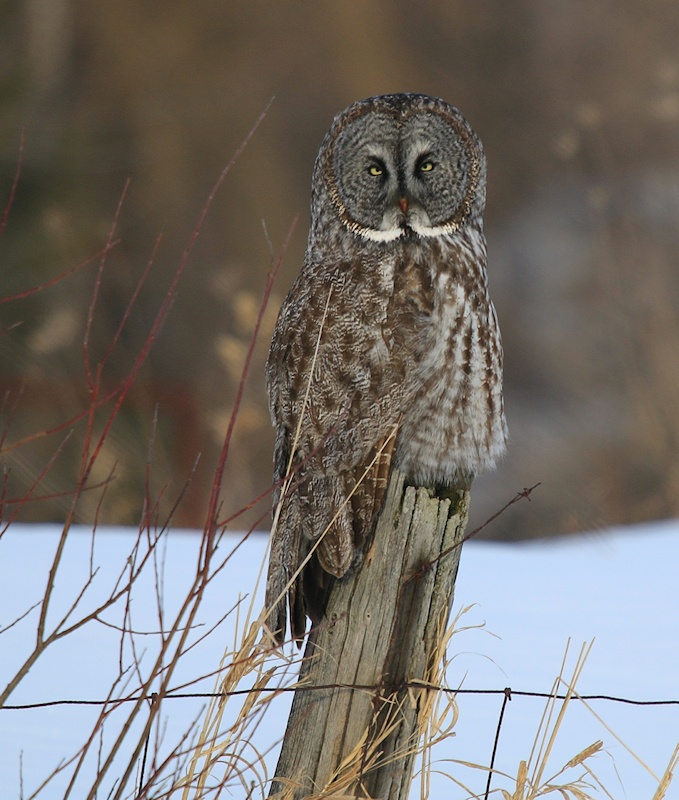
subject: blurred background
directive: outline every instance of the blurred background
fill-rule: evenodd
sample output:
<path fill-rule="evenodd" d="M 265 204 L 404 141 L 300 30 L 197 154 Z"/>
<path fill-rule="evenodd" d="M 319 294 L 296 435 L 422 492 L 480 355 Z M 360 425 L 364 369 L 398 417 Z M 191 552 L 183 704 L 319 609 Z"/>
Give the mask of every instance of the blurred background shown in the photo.
<path fill-rule="evenodd" d="M 335 114 L 356 99 L 385 92 L 420 91 L 440 96 L 460 107 L 484 141 L 489 163 L 487 222 L 490 284 L 502 327 L 506 356 L 506 405 L 511 438 L 508 456 L 498 471 L 475 482 L 473 520 L 480 523 L 523 488 L 541 482 L 529 501 L 516 504 L 484 533 L 491 538 L 529 538 L 679 515 L 679 6 L 675 0 L 515 0 L 510 3 L 487 0 L 361 0 L 357 2 L 250 0 L 141 3 L 136 0 L 6 0 L 0 6 L 0 208 L 9 197 L 25 126 L 25 145 L 19 186 L 0 242 L 0 298 L 22 293 L 92 256 L 105 245 L 125 183 L 130 178 L 99 292 L 89 345 L 95 360 L 106 352 L 149 259 L 154 264 L 105 370 L 104 389 L 123 380 L 141 349 L 215 180 L 273 97 L 266 117 L 217 194 L 182 278 L 174 306 L 101 451 L 90 482 L 115 474 L 106 491 L 86 493 L 79 504 L 79 521 L 138 524 L 147 483 L 166 514 L 191 478 L 174 515 L 174 525 L 202 526 L 214 472 L 269 270 L 295 217 L 299 216 L 266 312 L 228 458 L 223 485 L 223 517 L 243 507 L 270 485 L 273 435 L 265 403 L 263 367 L 277 310 L 302 261 L 307 231 L 311 171 L 318 147 Z M 63 520 L 77 473 L 87 419 L 42 436 L 87 408 L 82 342 L 96 276 L 96 261 L 44 290 L 0 306 L 0 388 L 4 473 L 3 498 L 12 501 L 35 489 L 19 515 L 24 520 Z M 268 498 L 233 524 L 269 527 Z"/>

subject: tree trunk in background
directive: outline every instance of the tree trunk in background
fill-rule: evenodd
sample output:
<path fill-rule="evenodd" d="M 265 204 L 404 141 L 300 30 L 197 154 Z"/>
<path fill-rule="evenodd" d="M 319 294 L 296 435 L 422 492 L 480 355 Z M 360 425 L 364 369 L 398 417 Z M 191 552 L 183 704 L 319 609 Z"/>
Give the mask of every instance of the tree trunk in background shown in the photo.
<path fill-rule="evenodd" d="M 393 469 L 389 487 L 377 525 L 372 547 L 356 573 L 336 583 L 328 604 L 326 619 L 308 641 L 299 681 L 305 686 L 351 685 L 382 686 L 381 690 L 333 688 L 296 692 L 270 796 L 283 798 L 334 797 L 361 797 L 406 800 L 411 782 L 415 754 L 430 706 L 427 689 L 397 688 L 406 681 L 439 682 L 445 630 L 452 602 L 462 540 L 469 506 L 469 491 L 461 490 L 439 499 L 426 489 L 405 486 L 403 476 Z"/>

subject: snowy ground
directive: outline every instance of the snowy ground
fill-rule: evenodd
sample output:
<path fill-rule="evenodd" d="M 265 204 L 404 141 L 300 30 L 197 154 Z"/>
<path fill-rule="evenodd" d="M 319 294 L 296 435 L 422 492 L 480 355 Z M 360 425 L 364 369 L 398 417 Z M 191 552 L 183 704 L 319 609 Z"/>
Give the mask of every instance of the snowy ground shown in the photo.
<path fill-rule="evenodd" d="M 448 676 L 449 684 L 466 688 L 550 691 L 569 639 L 571 643 L 566 675 L 570 675 L 582 642 L 595 641 L 577 688 L 581 694 L 606 694 L 641 700 L 679 699 L 679 521 L 580 536 L 542 544 L 504 545 L 470 542 L 464 548 L 457 584 L 455 610 L 471 606 L 460 624 L 473 627 L 454 636 L 448 653 L 455 654 Z M 615 736 L 619 737 L 659 778 L 679 738 L 679 706 L 634 706 L 599 700 L 590 704 L 603 723 L 579 703 L 570 705 L 552 757 L 553 772 L 595 740 L 603 739 L 605 748 L 592 764 L 614 798 L 651 799 L 658 783 Z M 0 799 L 20 797 L 20 772 L 23 772 L 23 796 L 29 797 L 58 763 L 80 749 L 99 711 L 97 707 L 64 705 L 37 709 L 0 709 Z M 7 702 L 16 705 L 60 699 L 98 699 L 105 696 L 118 670 L 120 656 L 117 631 L 95 622 L 57 642 L 41 657 Z M 13 525 L 0 540 L 0 627 L 10 624 L 41 597 L 59 536 L 55 527 Z M 92 607 L 98 592 L 113 585 L 130 552 L 136 531 L 100 528 L 93 547 L 88 530 L 70 536 L 56 586 L 55 605 L 47 626 L 76 599 L 91 560 L 100 570 L 78 608 Z M 456 736 L 435 750 L 436 758 L 488 764 L 502 697 L 460 694 Z M 200 623 L 215 621 L 243 594 L 251 593 L 264 556 L 265 537 L 253 537 L 239 548 L 212 586 L 201 610 Z M 507 706 L 496 767 L 515 775 L 519 760 L 528 758 L 545 700 L 516 697 Z M 193 571 L 199 537 L 180 531 L 167 536 L 162 567 L 165 608 L 170 615 Z M 173 686 L 215 669 L 233 635 L 234 615 L 184 659 Z M 0 636 L 0 691 L 29 651 L 35 636 L 37 610 Z M 139 630 L 157 628 L 154 580 L 140 581 L 132 600 L 133 626 Z M 166 700 L 166 742 L 200 716 L 205 700 Z M 289 702 L 282 698 L 270 706 L 261 735 L 274 743 L 283 733 Z M 483 796 L 486 774 L 445 761 L 439 766 Z M 445 778 L 435 778 L 431 797 L 465 798 L 468 794 Z M 63 799 L 68 782 L 68 768 L 37 797 Z M 266 757 L 270 770 L 276 763 L 275 749 Z M 110 778 L 98 796 L 108 797 Z M 212 680 L 199 683 L 203 690 L 211 690 Z M 666 796 L 679 797 L 679 783 Z M 75 789 L 72 797 L 80 799 L 84 791 Z"/>

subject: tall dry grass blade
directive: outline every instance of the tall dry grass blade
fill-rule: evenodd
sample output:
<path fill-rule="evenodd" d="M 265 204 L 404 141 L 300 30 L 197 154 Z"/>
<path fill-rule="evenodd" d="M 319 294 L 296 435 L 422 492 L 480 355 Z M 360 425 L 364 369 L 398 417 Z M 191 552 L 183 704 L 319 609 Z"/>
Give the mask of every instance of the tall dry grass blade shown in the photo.
<path fill-rule="evenodd" d="M 319 348 L 332 294 L 332 286 L 330 286 L 322 315 L 316 340 L 304 396 L 301 411 L 290 449 L 290 455 L 287 466 L 287 473 L 280 490 L 280 498 L 274 513 L 271 532 L 272 539 L 277 529 L 284 497 L 288 491 L 294 474 L 293 466 L 295 453 L 300 439 L 302 426 L 308 404 L 311 386 L 311 380 L 315 371 Z M 284 593 L 273 603 L 274 607 L 282 598 Z"/>
<path fill-rule="evenodd" d="M 594 642 L 593 639 L 589 644 L 583 643 L 581 650 L 578 656 L 571 680 L 567 684 L 567 690 L 566 697 L 561 703 L 557 717 L 550 734 L 547 740 L 545 749 L 534 774 L 533 785 L 537 787 L 541 784 L 543 774 L 545 770 L 569 703 L 574 693 L 576 684 L 579 679 Z"/>
<path fill-rule="evenodd" d="M 558 676 L 554 681 L 552 685 L 550 701 L 546 703 L 541 717 L 531 751 L 526 764 L 538 764 L 541 760 L 546 738 L 546 733 L 549 728 L 554 711 L 556 700 L 556 695 L 558 691 L 559 679 L 562 675 L 566 665 L 570 644 L 570 639 L 568 639 L 566 645 Z"/>
<path fill-rule="evenodd" d="M 426 689 L 419 695 L 420 711 L 418 717 L 418 728 L 420 740 L 418 756 L 421 762 L 419 773 L 420 781 L 420 796 L 423 800 L 431 795 L 431 777 L 433 770 L 433 747 L 454 735 L 454 730 L 459 717 L 459 711 L 454 694 L 438 690 Z M 457 631 L 456 624 L 460 617 L 459 613 L 449 626 L 446 619 L 441 621 L 445 629 L 438 638 L 438 646 L 433 656 L 431 669 L 423 682 L 433 686 L 445 686 L 445 678 L 450 662 L 447 656 L 447 650 L 450 640 Z"/>
<path fill-rule="evenodd" d="M 656 791 L 653 796 L 652 800 L 663 800 L 672 781 L 674 776 L 674 772 L 679 764 L 679 744 L 678 742 L 670 758 L 667 766 Z"/>
<path fill-rule="evenodd" d="M 326 300 L 317 335 L 308 378 L 299 418 L 290 449 L 286 475 L 281 485 L 278 503 L 274 510 L 268 548 L 277 532 L 283 505 L 285 497 L 289 491 L 295 472 L 293 468 L 295 455 L 299 441 L 310 394 L 312 376 L 315 372 L 319 348 L 332 294 L 332 286 L 330 286 Z M 311 557 L 311 552 L 306 559 L 300 564 L 278 596 L 270 601 L 270 608 L 263 609 L 261 617 L 262 626 L 271 642 L 275 646 L 274 632 L 268 630 L 266 623 L 270 612 L 281 602 L 300 574 L 305 565 Z"/>
<path fill-rule="evenodd" d="M 588 791 L 599 788 L 610 798 L 610 795 L 586 762 L 601 752 L 603 745 L 601 741 L 595 742 L 585 748 L 572 758 L 548 780 L 543 779 L 570 701 L 577 696 L 575 688 L 591 650 L 593 642 L 583 644 L 576 660 L 571 679 L 567 681 L 563 679 L 570 642 L 566 646 L 559 673 L 538 725 L 529 760 L 520 762 L 513 794 L 502 792 L 509 800 L 530 800 L 546 794 L 558 793 L 568 800 L 593 800 Z M 556 783 L 557 779 L 569 770 L 582 766 L 586 774 L 590 774 L 595 784 L 586 783 L 581 776 L 569 782 Z M 565 696 L 558 697 L 558 685 L 566 686 Z M 529 772 L 532 768 L 532 774 L 529 778 Z"/>
<path fill-rule="evenodd" d="M 575 692 L 572 694 L 580 700 L 580 701 L 594 717 L 643 768 L 652 776 L 654 780 L 659 781 L 660 779 L 648 765 L 636 754 L 594 710 L 591 705 L 587 702 Z"/>

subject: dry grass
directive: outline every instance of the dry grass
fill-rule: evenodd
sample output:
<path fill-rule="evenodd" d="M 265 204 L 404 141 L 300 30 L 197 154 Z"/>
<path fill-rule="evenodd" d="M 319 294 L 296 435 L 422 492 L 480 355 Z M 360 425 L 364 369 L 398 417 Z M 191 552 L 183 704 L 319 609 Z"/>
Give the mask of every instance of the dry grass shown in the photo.
<path fill-rule="evenodd" d="M 413 790 L 421 799 L 432 796 L 432 775 L 445 774 L 470 800 L 499 794 L 504 800 L 534 800 L 539 797 L 553 795 L 569 800 L 599 800 L 619 797 L 604 785 L 597 775 L 596 760 L 605 751 L 604 739 L 622 741 L 579 696 L 577 688 L 593 643 L 582 646 L 570 675 L 566 677 L 569 648 L 565 651 L 563 661 L 538 726 L 531 751 L 518 765 L 514 776 L 498 771 L 493 772 L 494 783 L 501 784 L 488 795 L 476 792 L 458 777 L 461 768 L 488 775 L 488 766 L 441 757 L 442 748 L 455 736 L 459 713 L 455 692 L 445 684 L 455 639 L 466 628 L 461 624 L 464 608 L 445 630 L 441 640 L 440 658 L 422 688 L 411 687 L 409 693 L 393 700 L 389 713 L 374 716 L 380 730 L 367 729 L 361 740 L 347 753 L 327 784 L 308 796 L 313 800 L 366 797 L 361 788 L 361 776 L 371 770 L 411 756 L 417 756 L 419 766 L 416 776 L 420 788 Z M 263 653 L 257 643 L 257 623 L 249 628 L 238 658 L 233 660 L 220 684 L 223 690 L 241 685 L 244 680 L 253 684 L 253 694 L 249 702 L 241 707 L 234 723 L 220 730 L 220 725 L 228 699 L 220 699 L 205 715 L 202 740 L 215 743 L 196 748 L 192 763 L 193 793 L 181 796 L 195 800 L 215 796 L 208 791 L 209 785 L 232 786 L 239 781 L 250 797 L 265 796 L 267 777 L 262 754 L 250 761 L 237 755 L 248 744 L 243 739 L 256 717 L 258 726 L 277 693 L 266 692 L 280 667 L 271 667 L 271 653 Z M 569 708 L 575 703 L 584 703 L 601 724 L 602 738 L 586 745 L 564 763 L 554 767 L 554 750 Z M 418 744 L 395 752 L 385 761 L 379 747 L 401 723 L 401 706 L 405 703 L 419 703 L 421 711 Z M 679 760 L 679 745 L 675 748 L 663 776 L 653 776 L 659 786 L 652 799 L 660 800 L 666 796 Z M 293 797 L 297 785 L 281 781 L 286 787 L 275 796 L 279 800 Z M 290 685 L 292 662 L 286 661 L 283 668 Z M 203 759 L 201 767 L 193 769 L 199 758 Z M 184 786 L 189 777 L 178 782 L 177 786 Z M 218 778 L 215 769 L 222 760 Z M 652 771 L 635 756 L 652 776 Z M 225 763 L 232 773 L 223 772 Z M 632 749 L 623 745 L 633 755 Z"/>
<path fill-rule="evenodd" d="M 547 777 L 551 754 L 569 705 L 574 695 L 576 685 L 581 675 L 588 655 L 592 646 L 592 642 L 587 646 L 583 645 L 570 679 L 565 682 L 564 675 L 568 653 L 567 647 L 560 671 L 553 687 L 553 696 L 546 704 L 528 761 L 520 762 L 516 778 L 516 784 L 512 792 L 501 790 L 505 800 L 532 800 L 540 796 L 556 792 L 566 798 L 570 796 L 576 800 L 594 800 L 588 791 L 599 789 L 605 792 L 606 796 L 611 797 L 585 763 L 602 749 L 603 741 L 597 741 L 587 746 L 560 768 Z M 580 775 L 567 779 L 567 773 L 582 765 L 586 772 L 594 780 L 594 784 L 589 783 Z M 556 695 L 562 686 L 566 687 L 565 699 L 557 700 Z"/>

